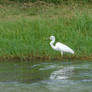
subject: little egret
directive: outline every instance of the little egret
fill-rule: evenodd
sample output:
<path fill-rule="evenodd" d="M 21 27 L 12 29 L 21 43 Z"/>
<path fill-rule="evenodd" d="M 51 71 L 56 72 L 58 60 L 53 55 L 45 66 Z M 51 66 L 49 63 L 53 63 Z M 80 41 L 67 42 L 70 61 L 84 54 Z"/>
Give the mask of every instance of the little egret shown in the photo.
<path fill-rule="evenodd" d="M 74 51 L 70 48 L 62 43 L 58 42 L 55 44 L 55 47 L 54 45 L 55 40 L 55 36 L 50 36 L 50 41 L 51 39 L 50 46 L 55 50 L 61 52 L 61 54 L 62 56 L 64 52 L 74 54 Z"/>

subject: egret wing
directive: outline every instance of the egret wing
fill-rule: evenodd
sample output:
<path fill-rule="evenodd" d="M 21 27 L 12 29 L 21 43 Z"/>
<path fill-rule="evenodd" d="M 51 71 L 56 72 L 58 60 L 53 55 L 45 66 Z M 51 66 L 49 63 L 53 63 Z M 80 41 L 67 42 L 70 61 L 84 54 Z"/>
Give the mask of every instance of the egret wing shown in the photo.
<path fill-rule="evenodd" d="M 71 48 L 64 44 L 59 42 L 57 42 L 56 45 L 57 49 L 64 52 L 74 53 L 74 52 Z"/>

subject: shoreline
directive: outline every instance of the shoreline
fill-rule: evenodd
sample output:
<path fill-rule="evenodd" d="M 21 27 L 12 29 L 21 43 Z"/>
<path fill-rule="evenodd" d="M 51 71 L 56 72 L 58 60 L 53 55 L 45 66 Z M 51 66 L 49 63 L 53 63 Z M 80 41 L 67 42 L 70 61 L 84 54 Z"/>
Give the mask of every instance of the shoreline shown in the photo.
<path fill-rule="evenodd" d="M 0 56 L 0 62 L 7 61 L 11 61 L 9 62 L 13 61 L 11 62 L 15 61 L 13 62 L 17 61 L 21 61 L 19 62 L 24 61 L 30 61 L 30 62 L 35 60 L 39 61 L 38 60 L 40 61 L 45 60 L 51 61 L 49 60 L 57 61 L 55 60 L 63 62 L 61 61 L 65 60 L 79 60 L 86 61 L 84 60 L 91 61 L 92 61 L 92 56 L 58 56 L 54 57 L 46 56 L 35 56 L 29 55 L 31 56 L 27 55 L 29 56 L 21 56 L 23 57 L 19 56 Z"/>

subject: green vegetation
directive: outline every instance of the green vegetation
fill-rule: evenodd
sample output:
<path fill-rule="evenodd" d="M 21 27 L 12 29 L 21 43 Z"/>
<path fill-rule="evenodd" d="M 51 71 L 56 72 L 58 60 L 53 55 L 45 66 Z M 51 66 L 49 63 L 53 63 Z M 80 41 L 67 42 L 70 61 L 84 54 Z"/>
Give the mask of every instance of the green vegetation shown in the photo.
<path fill-rule="evenodd" d="M 0 3 L 6 3 L 10 1 L 19 2 L 24 3 L 25 2 L 29 3 L 27 2 L 34 2 L 41 1 L 49 3 L 61 4 L 62 3 L 68 3 L 66 2 L 70 3 L 74 1 L 75 2 L 92 2 L 92 0 L 0 0 Z"/>
<path fill-rule="evenodd" d="M 48 38 L 52 35 L 56 36 L 56 41 L 59 41 L 67 45 L 72 48 L 75 52 L 75 56 L 88 55 L 86 56 L 91 55 L 92 49 L 92 10 L 90 9 L 91 5 L 85 4 L 84 7 L 81 6 L 83 6 L 82 4 L 62 5 L 45 4 L 39 3 L 42 5 L 38 5 L 38 3 L 30 3 L 23 5 L 19 4 L 1 5 L 0 12 L 0 56 L 26 56 L 30 55 L 37 56 L 49 56 L 51 57 L 56 56 L 60 56 L 60 53 L 53 51 L 49 44 L 50 40 Z"/>

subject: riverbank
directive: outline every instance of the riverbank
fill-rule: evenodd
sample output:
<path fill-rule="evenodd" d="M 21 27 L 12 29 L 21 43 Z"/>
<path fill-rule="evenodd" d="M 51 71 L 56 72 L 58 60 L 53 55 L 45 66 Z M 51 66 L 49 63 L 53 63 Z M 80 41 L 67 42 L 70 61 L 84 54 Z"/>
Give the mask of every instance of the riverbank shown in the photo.
<path fill-rule="evenodd" d="M 21 61 L 19 62 L 24 61 L 38 61 L 38 60 L 42 61 L 42 62 L 47 60 L 50 61 L 50 60 L 57 61 L 55 60 L 62 61 L 66 60 L 69 61 L 74 60 L 74 61 L 78 60 L 77 61 L 83 60 L 82 61 L 84 60 L 85 62 L 85 60 L 90 61 L 92 61 L 92 56 L 62 56 L 64 57 L 60 56 L 51 57 L 49 56 L 33 56 L 30 55 L 26 56 L 22 56 L 24 57 L 16 56 L 8 56 L 0 57 L 0 62 L 4 61 L 8 61 L 13 62 L 11 61 L 16 62 L 17 62 Z"/>
<path fill-rule="evenodd" d="M 90 4 L 86 4 L 83 6 L 82 4 L 62 5 L 47 4 L 47 3 L 44 4 L 40 3 L 40 8 L 38 4 L 39 3 L 32 4 L 31 2 L 29 5 L 25 4 L 24 5 L 16 4 L 4 5 L 0 5 L 1 9 L 0 7 L 0 56 L 1 60 L 2 60 L 4 56 L 7 60 L 8 58 L 11 59 L 17 57 L 21 59 L 22 57 L 26 57 L 26 56 L 32 59 L 32 57 L 33 55 L 33 58 L 46 59 L 56 58 L 57 59 L 61 58 L 60 53 L 55 51 L 51 48 L 49 44 L 50 40 L 48 38 L 52 35 L 54 35 L 56 38 L 56 42 L 59 41 L 67 45 L 72 48 L 75 52 L 76 53 L 72 56 L 73 55 L 66 56 L 66 54 L 63 58 L 65 57 L 70 58 L 70 56 L 72 60 L 72 57 L 77 59 L 78 58 L 82 57 L 81 56 L 85 58 L 85 56 L 91 59 L 92 51 L 92 7 Z"/>

